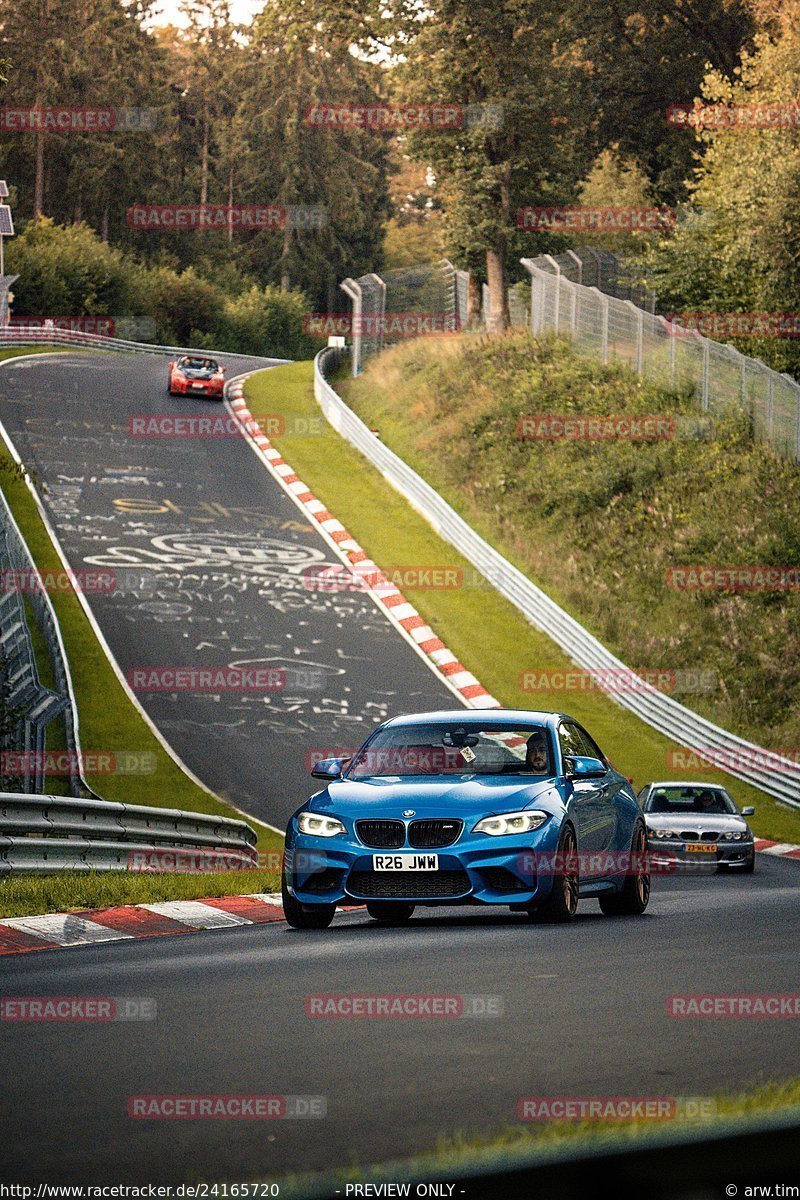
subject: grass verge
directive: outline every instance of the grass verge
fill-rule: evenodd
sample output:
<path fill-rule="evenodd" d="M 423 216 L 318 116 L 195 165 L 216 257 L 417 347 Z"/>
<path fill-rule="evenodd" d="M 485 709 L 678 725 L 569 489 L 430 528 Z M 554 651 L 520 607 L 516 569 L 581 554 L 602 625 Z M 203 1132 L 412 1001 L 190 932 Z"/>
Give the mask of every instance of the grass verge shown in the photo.
<path fill-rule="evenodd" d="M 255 418 L 284 417 L 286 433 L 271 438 L 293 468 L 382 568 L 413 565 L 459 567 L 471 579 L 472 569 L 382 477 L 324 421 L 313 396 L 313 364 L 294 363 L 257 374 L 244 386 L 247 402 Z M 573 664 L 551 640 L 531 626 L 509 602 L 488 585 L 436 590 L 404 587 L 407 597 L 461 661 L 507 707 L 536 707 L 536 696 L 521 697 L 518 686 L 519 672 L 532 666 L 543 672 L 573 670 Z M 587 726 L 619 769 L 632 777 L 637 788 L 652 780 L 675 775 L 666 755 L 677 747 L 600 692 L 585 691 L 572 693 L 562 706 Z M 782 806 L 758 790 L 733 780 L 722 772 L 705 769 L 692 774 L 727 785 L 738 803 L 757 807 L 751 824 L 759 836 L 800 843 L 800 813 Z M 545 699 L 542 708 L 562 707 Z"/>
<path fill-rule="evenodd" d="M 435 1178 L 465 1171 L 484 1171 L 510 1169 L 550 1158 L 560 1150 L 570 1156 L 580 1153 L 633 1149 L 639 1144 L 669 1139 L 710 1137 L 736 1122 L 739 1127 L 748 1120 L 793 1115 L 800 1121 L 800 1078 L 792 1078 L 784 1082 L 768 1082 L 737 1093 L 722 1093 L 705 1099 L 710 1116 L 700 1120 L 638 1118 L 628 1121 L 556 1121 L 545 1124 L 511 1125 L 502 1130 L 481 1135 L 459 1134 L 440 1138 L 434 1150 L 407 1159 L 372 1167 L 361 1167 L 357 1163 L 325 1176 L 294 1176 L 282 1182 L 281 1195 L 290 1199 L 304 1195 L 329 1194 L 323 1187 L 363 1181 L 377 1182 Z"/>
<path fill-rule="evenodd" d="M 0 918 L 111 907 L 134 904 L 280 891 L 280 870 L 237 871 L 208 874 L 132 874 L 128 872 L 66 872 L 45 876 L 12 876 L 0 882 Z"/>

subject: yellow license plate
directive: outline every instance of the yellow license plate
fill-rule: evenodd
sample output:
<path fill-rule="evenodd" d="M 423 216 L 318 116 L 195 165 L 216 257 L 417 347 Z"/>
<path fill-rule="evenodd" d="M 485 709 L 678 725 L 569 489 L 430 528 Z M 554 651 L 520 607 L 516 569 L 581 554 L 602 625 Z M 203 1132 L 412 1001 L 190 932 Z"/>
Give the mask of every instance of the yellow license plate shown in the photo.
<path fill-rule="evenodd" d="M 688 843 L 683 846 L 686 853 L 716 853 L 718 845 L 709 843 Z"/>

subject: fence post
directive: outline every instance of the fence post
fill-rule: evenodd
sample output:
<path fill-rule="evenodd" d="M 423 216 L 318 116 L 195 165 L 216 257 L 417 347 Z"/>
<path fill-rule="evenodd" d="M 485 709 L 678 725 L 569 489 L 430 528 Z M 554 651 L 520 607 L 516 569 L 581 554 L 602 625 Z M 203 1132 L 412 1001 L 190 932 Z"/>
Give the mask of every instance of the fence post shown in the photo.
<path fill-rule="evenodd" d="M 768 383 L 767 396 L 767 409 L 768 439 L 771 443 L 773 439 L 774 427 L 774 374 L 770 371 L 767 378 Z"/>
<path fill-rule="evenodd" d="M 539 332 L 542 320 L 542 311 L 543 307 L 540 274 L 540 269 L 535 266 L 533 260 L 521 257 L 520 262 L 528 272 L 530 276 L 531 289 L 530 322 L 531 333 L 535 335 Z"/>
<path fill-rule="evenodd" d="M 643 373 L 643 310 L 639 309 L 631 300 L 624 301 L 636 316 L 636 367 L 637 373 L 640 377 Z"/>
<path fill-rule="evenodd" d="M 703 338 L 703 356 L 701 397 L 702 401 L 702 411 L 708 411 L 709 405 L 709 372 L 710 358 L 709 343 L 708 339 Z"/>
<path fill-rule="evenodd" d="M 545 253 L 542 257 L 552 265 L 556 278 L 556 286 L 554 306 L 554 330 L 557 335 L 559 332 L 561 281 L 562 274 L 561 267 L 551 255 Z"/>
<path fill-rule="evenodd" d="M 602 299 L 603 307 L 602 347 L 602 360 L 604 364 L 608 364 L 609 350 L 609 299 L 603 293 L 599 293 Z"/>
<path fill-rule="evenodd" d="M 670 385 L 674 390 L 676 373 L 676 336 L 674 330 L 674 325 L 670 322 L 665 322 L 668 331 L 669 343 L 669 358 L 670 380 Z"/>
<path fill-rule="evenodd" d="M 570 249 L 566 251 L 566 255 L 570 257 L 577 265 L 577 283 L 582 285 L 583 279 L 582 281 L 583 266 L 582 261 L 576 253 Z"/>
<path fill-rule="evenodd" d="M 576 333 L 577 325 L 577 301 L 578 293 L 577 286 L 573 286 L 571 289 L 570 327 L 573 338 Z"/>
<path fill-rule="evenodd" d="M 357 377 L 360 372 L 361 348 L 361 326 L 362 304 L 361 288 L 355 280 L 349 277 L 341 283 L 340 287 L 350 299 L 352 303 L 352 378 Z"/>

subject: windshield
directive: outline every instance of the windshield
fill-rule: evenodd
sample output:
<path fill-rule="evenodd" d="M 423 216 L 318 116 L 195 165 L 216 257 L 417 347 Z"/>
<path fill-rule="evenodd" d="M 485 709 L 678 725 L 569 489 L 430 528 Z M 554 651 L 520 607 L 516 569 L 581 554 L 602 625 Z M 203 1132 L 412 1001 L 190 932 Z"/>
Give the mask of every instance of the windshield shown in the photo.
<path fill-rule="evenodd" d="M 540 725 L 516 726 L 488 723 L 481 726 L 436 722 L 438 723 L 391 726 L 378 732 L 354 758 L 345 776 L 353 780 L 371 777 L 439 775 L 526 775 L 546 777 L 554 773 L 549 731 Z"/>
<path fill-rule="evenodd" d="M 218 370 L 218 364 L 213 360 L 202 358 L 187 358 L 180 359 L 178 365 L 182 370 L 209 372 L 214 372 Z"/>
<path fill-rule="evenodd" d="M 645 805 L 645 811 L 654 814 L 735 814 L 739 811 L 730 796 L 721 788 L 707 788 L 690 786 L 684 787 L 679 786 L 672 788 L 658 788 L 653 790 Z"/>

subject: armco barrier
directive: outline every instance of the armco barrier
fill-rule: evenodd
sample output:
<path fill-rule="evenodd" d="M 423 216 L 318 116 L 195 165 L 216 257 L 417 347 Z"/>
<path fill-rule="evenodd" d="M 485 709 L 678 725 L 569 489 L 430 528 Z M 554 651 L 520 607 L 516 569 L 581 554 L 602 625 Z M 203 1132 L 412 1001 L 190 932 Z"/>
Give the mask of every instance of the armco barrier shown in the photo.
<path fill-rule="evenodd" d="M 12 326 L 0 326 L 0 347 L 21 347 L 38 344 L 68 346 L 74 348 L 92 348 L 119 351 L 160 354 L 164 353 L 175 354 L 197 353 L 198 349 L 138 342 L 74 330 L 59 329 L 58 327 L 46 328 L 40 325 L 26 326 L 16 324 Z M 251 360 L 259 355 L 247 355 L 214 350 L 206 353 L 219 354 L 231 359 Z"/>
<path fill-rule="evenodd" d="M 580 668 L 599 673 L 599 678 L 618 678 L 629 669 L 584 628 L 481 537 L 422 478 L 380 440 L 341 399 L 325 378 L 326 369 L 333 369 L 343 352 L 328 348 L 316 355 L 314 367 L 314 391 L 323 413 L 337 432 L 358 449 L 437 531 L 486 577 L 532 624 L 553 639 Z M 800 772 L 796 764 L 724 730 L 643 681 L 636 691 L 608 691 L 611 698 L 680 746 L 714 758 L 715 765 L 794 808 L 800 808 Z"/>
<path fill-rule="evenodd" d="M 256 867 L 258 860 L 255 832 L 246 822 L 220 816 L 89 799 L 82 800 L 44 795 L 0 793 L 0 875 L 16 872 L 44 873 L 61 870 L 118 870 L 127 868 L 135 851 L 149 853 L 173 850 L 220 851 L 243 867 Z"/>

